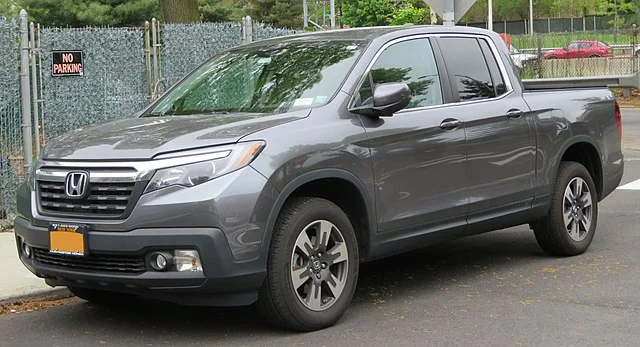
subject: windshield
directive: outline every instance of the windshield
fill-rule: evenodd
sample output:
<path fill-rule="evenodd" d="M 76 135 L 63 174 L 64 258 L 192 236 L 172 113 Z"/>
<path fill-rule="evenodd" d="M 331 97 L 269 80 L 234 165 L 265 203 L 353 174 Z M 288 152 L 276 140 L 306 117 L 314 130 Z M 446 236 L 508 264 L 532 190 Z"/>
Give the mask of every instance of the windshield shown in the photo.
<path fill-rule="evenodd" d="M 333 41 L 298 41 L 279 43 L 272 46 L 248 46 L 224 53 L 211 59 L 200 67 L 158 102 L 156 106 L 149 110 L 146 116 L 208 114 L 235 112 L 266 113 L 280 113 L 325 105 L 337 91 L 359 54 L 364 44 L 362 41 Z"/>
<path fill-rule="evenodd" d="M 520 54 L 521 52 L 516 48 L 512 45 L 510 47 L 511 54 Z"/>

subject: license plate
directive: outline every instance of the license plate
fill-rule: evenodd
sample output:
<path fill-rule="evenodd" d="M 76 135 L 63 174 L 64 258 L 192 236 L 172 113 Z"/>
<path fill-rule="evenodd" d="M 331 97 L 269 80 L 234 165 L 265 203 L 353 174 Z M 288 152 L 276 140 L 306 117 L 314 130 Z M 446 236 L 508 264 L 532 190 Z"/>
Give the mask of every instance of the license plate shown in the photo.
<path fill-rule="evenodd" d="M 56 223 L 49 223 L 50 249 L 50 253 L 67 255 L 82 256 L 87 255 L 88 251 L 87 232 L 90 228 L 86 225 Z"/>

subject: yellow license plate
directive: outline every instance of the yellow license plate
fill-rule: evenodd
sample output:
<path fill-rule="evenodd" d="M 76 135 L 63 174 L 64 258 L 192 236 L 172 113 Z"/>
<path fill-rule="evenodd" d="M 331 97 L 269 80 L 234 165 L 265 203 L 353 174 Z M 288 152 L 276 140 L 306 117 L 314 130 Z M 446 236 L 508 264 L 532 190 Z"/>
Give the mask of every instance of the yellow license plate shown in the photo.
<path fill-rule="evenodd" d="M 62 224 L 52 223 L 49 225 L 50 247 L 50 253 L 69 255 L 80 256 L 86 255 L 88 251 L 86 233 L 88 230 L 88 226 L 84 225 L 70 224 Z"/>

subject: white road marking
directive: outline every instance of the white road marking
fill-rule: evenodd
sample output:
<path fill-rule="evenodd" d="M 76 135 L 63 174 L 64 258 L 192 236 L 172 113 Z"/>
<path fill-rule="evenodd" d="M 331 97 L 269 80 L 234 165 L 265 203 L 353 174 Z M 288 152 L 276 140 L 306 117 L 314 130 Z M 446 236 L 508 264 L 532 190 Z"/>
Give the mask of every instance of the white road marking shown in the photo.
<path fill-rule="evenodd" d="M 640 190 L 640 179 L 634 181 L 619 187 L 616 189 L 623 190 Z"/>

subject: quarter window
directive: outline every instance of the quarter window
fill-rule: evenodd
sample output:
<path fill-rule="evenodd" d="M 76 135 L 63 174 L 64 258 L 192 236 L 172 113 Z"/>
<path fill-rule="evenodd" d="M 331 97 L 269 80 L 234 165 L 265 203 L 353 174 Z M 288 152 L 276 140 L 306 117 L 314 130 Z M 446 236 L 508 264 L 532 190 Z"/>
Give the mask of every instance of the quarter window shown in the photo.
<path fill-rule="evenodd" d="M 414 39 L 394 44 L 386 48 L 380 55 L 367 75 L 359 91 L 359 105 L 372 104 L 373 92 L 376 86 L 384 83 L 405 82 L 411 90 L 412 100 L 407 108 L 415 108 L 443 104 L 442 91 L 438 71 L 431 45 L 428 39 Z"/>
<path fill-rule="evenodd" d="M 440 39 L 442 43 L 441 48 L 447 68 L 448 72 L 453 78 L 452 84 L 457 87 L 457 89 L 460 101 L 466 101 L 479 100 L 493 98 L 505 91 L 503 86 L 498 89 L 491 77 L 490 70 L 477 39 L 470 38 L 445 37 Z M 503 80 L 496 83 L 504 85 Z M 496 76 L 500 76 L 499 72 Z"/>

